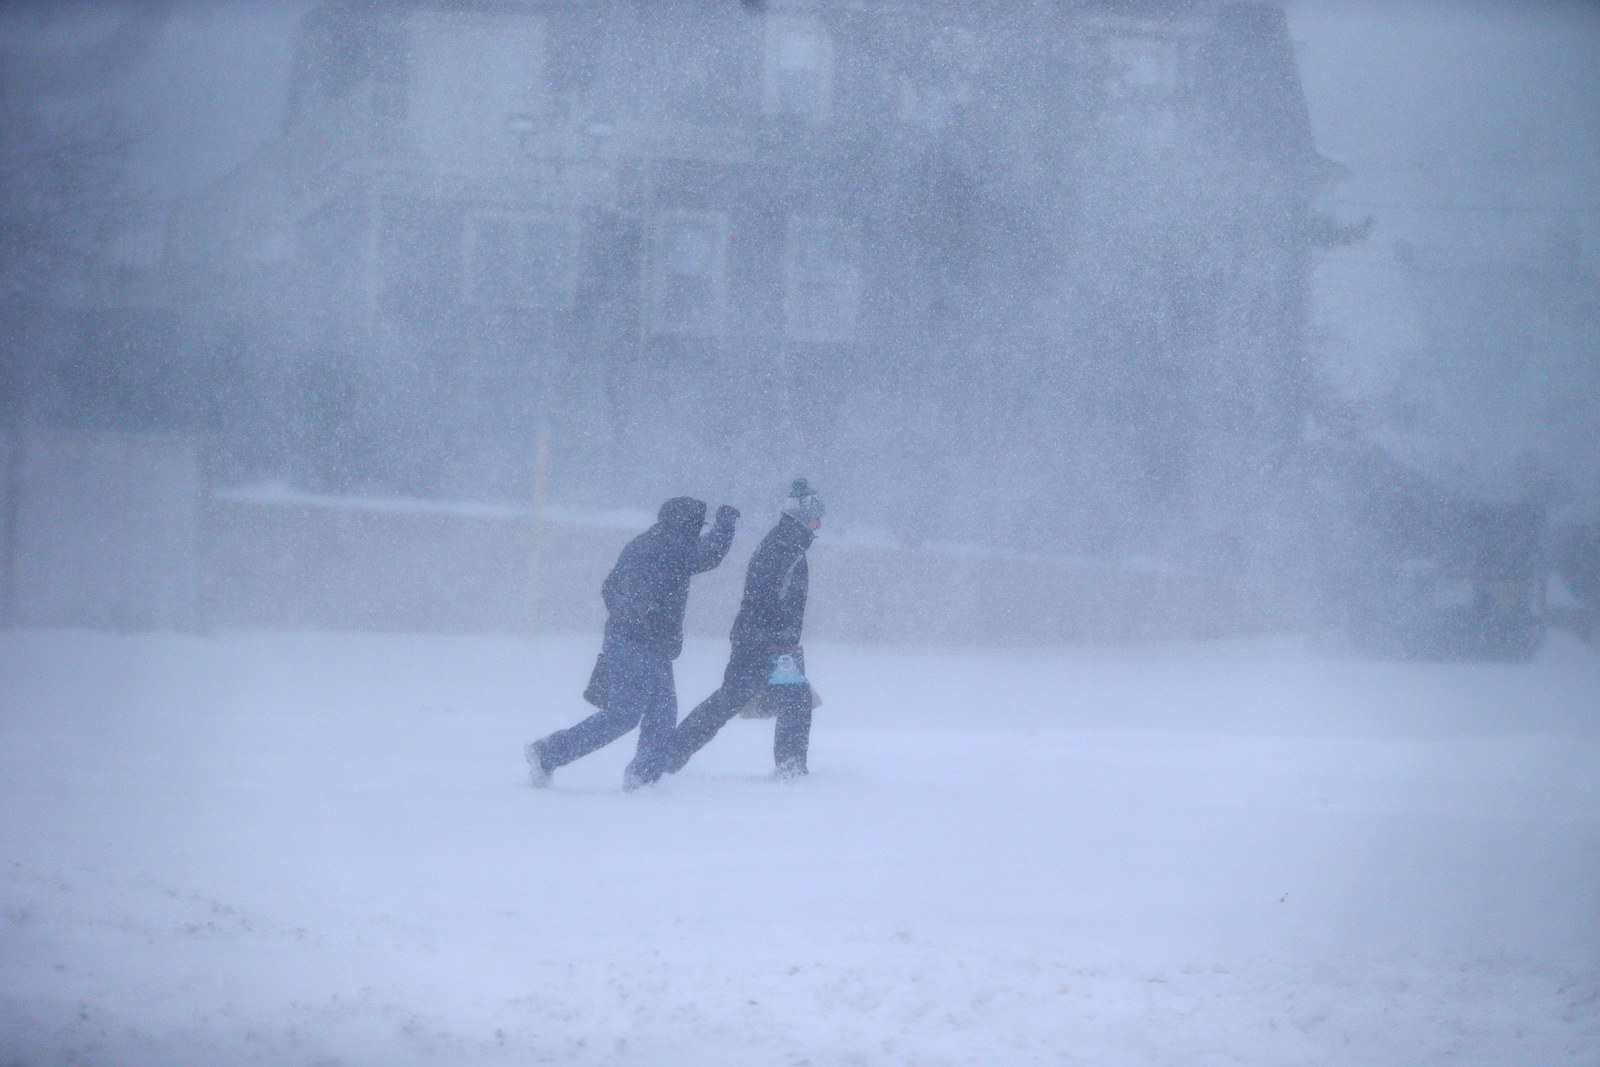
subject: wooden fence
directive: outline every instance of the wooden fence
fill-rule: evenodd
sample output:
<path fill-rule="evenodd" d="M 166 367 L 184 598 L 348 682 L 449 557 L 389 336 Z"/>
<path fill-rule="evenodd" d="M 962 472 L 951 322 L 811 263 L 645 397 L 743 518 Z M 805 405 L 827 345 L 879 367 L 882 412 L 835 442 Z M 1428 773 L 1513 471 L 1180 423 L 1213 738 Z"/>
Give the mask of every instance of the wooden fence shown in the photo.
<path fill-rule="evenodd" d="M 193 443 L 173 438 L 33 431 L 7 450 L 1 549 L 7 625 L 139 629 L 293 628 L 405 632 L 598 631 L 604 619 L 598 588 L 622 546 L 650 521 L 648 514 L 579 516 L 562 510 L 317 497 L 283 491 L 209 491 L 202 485 Z M 868 643 L 1043 645 L 1206 636 L 1264 628 L 1282 622 L 1282 601 L 1202 574 L 935 546 L 914 549 L 854 541 L 825 530 L 810 552 L 813 591 L 806 625 L 809 638 Z M 747 516 L 727 562 L 693 582 L 686 628 L 691 635 L 724 636 L 737 609 L 746 559 L 775 516 Z"/>

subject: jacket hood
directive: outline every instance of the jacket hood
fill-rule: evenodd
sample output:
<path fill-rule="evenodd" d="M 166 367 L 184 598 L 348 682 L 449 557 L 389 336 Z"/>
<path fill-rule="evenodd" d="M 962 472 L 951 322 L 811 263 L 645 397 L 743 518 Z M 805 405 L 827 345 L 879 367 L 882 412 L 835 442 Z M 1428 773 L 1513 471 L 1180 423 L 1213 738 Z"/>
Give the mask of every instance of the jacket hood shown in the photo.
<path fill-rule="evenodd" d="M 687 497 L 675 497 L 662 504 L 658 514 L 658 523 L 668 529 L 685 536 L 698 536 L 704 523 L 707 505 L 702 501 Z"/>

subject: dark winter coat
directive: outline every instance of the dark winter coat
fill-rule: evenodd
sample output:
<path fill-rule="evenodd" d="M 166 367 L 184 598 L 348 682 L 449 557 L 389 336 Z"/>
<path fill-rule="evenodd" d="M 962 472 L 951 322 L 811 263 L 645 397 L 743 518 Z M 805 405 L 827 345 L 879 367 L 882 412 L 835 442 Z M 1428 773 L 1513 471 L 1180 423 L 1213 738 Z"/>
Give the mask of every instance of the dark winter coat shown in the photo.
<path fill-rule="evenodd" d="M 731 632 L 732 643 L 737 646 L 753 646 L 772 649 L 799 646 L 808 590 L 808 566 L 805 553 L 815 536 L 813 531 L 789 515 L 784 515 L 759 544 L 748 565 L 742 602 Z"/>
<path fill-rule="evenodd" d="M 674 660 L 681 653 L 684 620 L 690 576 L 715 568 L 727 554 L 734 535 L 734 516 L 728 510 L 720 511 L 713 528 L 702 537 L 706 504 L 684 496 L 663 503 L 656 524 L 632 540 L 623 550 L 601 589 L 608 614 L 605 631 L 607 638 L 618 638 L 646 646 Z"/>

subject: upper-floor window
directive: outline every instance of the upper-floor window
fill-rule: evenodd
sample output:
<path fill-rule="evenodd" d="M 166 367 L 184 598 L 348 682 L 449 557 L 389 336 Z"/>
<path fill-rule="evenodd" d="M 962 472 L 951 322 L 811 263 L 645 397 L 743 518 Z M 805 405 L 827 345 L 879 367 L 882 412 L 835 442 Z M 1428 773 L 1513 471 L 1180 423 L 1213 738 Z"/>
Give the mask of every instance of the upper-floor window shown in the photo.
<path fill-rule="evenodd" d="M 481 307 L 543 307 L 560 306 L 570 302 L 570 235 L 567 228 L 553 218 L 515 213 L 481 213 L 470 216 L 466 229 L 467 301 Z"/>
<path fill-rule="evenodd" d="M 721 334 L 725 318 L 727 226 L 725 215 L 715 212 L 672 211 L 659 214 L 655 221 L 651 260 L 651 322 L 658 332 L 697 336 L 715 336 Z"/>
<path fill-rule="evenodd" d="M 837 218 L 794 217 L 789 220 L 783 257 L 784 273 L 783 299 L 787 337 L 791 340 L 815 343 L 849 343 L 854 339 L 860 287 L 859 254 L 852 230 Z"/>
<path fill-rule="evenodd" d="M 764 70 L 763 110 L 767 115 L 804 117 L 819 121 L 828 121 L 832 110 L 834 57 L 832 40 L 822 22 L 814 17 L 771 15 L 767 19 Z"/>
<path fill-rule="evenodd" d="M 647 115 L 658 115 L 668 121 L 710 125 L 732 125 L 744 121 L 751 106 L 745 95 L 753 91 L 748 50 L 734 46 L 715 25 L 700 21 L 675 8 L 667 8 L 662 23 L 651 26 L 653 55 L 646 75 L 651 90 L 644 110 Z"/>
<path fill-rule="evenodd" d="M 492 148 L 506 144 L 509 136 L 527 133 L 526 124 L 543 122 L 549 105 L 545 73 L 544 20 L 518 5 L 424 6 L 410 17 L 412 67 L 410 71 L 411 128 L 421 150 L 435 158 L 471 168 L 493 158 Z"/>
<path fill-rule="evenodd" d="M 1182 76 L 1182 44 L 1175 36 L 1142 32 L 1113 32 L 1101 38 L 1105 74 L 1103 86 L 1107 120 L 1137 128 L 1148 141 L 1165 144 L 1176 129 L 1176 107 Z"/>
<path fill-rule="evenodd" d="M 1154 98 L 1171 96 L 1176 92 L 1178 72 L 1178 42 L 1172 38 L 1153 34 L 1108 35 L 1103 41 L 1109 64 L 1109 90 L 1113 96 Z"/>
<path fill-rule="evenodd" d="M 390 313 L 407 326 L 422 326 L 434 320 L 460 299 L 463 244 L 463 214 L 458 205 L 439 199 L 383 197 L 379 209 L 377 251 L 382 300 Z M 319 214 L 329 215 L 329 226 L 321 236 L 330 264 L 346 261 L 357 237 L 331 227 L 341 219 L 359 219 L 357 210 L 336 200 Z M 302 248 L 310 235 L 303 223 L 301 231 Z"/>

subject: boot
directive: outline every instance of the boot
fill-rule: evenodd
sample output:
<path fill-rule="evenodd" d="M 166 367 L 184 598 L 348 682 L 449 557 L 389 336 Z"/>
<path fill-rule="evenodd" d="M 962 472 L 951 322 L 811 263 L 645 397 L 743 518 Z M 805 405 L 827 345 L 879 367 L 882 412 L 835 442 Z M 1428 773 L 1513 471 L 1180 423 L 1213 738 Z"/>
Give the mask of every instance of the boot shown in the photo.
<path fill-rule="evenodd" d="M 551 772 L 544 763 L 542 742 L 531 742 L 525 746 L 525 759 L 529 763 L 531 783 L 534 788 L 545 788 L 551 783 Z"/>

